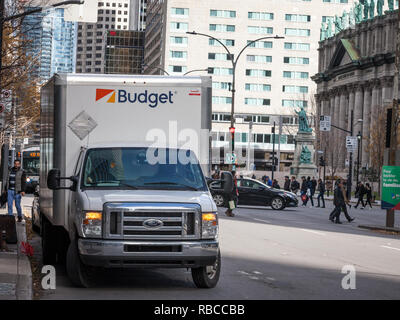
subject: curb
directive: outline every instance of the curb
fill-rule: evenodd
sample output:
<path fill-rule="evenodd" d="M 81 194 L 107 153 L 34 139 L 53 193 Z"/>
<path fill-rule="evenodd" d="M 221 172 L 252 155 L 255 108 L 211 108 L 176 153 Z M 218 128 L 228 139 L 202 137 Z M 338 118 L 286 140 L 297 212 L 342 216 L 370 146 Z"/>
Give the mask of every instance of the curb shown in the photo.
<path fill-rule="evenodd" d="M 398 228 L 385 227 L 381 226 L 369 225 L 359 225 L 358 227 L 360 228 L 372 230 L 381 231 L 388 231 L 398 233 L 400 234 L 400 229 Z"/>
<path fill-rule="evenodd" d="M 21 242 L 26 242 L 26 228 L 25 219 L 23 223 L 17 223 L 16 230 L 17 228 L 18 248 L 17 276 L 16 291 L 16 300 L 32 300 L 33 295 L 32 284 L 32 276 L 31 265 L 29 259 L 26 255 L 21 252 Z"/>

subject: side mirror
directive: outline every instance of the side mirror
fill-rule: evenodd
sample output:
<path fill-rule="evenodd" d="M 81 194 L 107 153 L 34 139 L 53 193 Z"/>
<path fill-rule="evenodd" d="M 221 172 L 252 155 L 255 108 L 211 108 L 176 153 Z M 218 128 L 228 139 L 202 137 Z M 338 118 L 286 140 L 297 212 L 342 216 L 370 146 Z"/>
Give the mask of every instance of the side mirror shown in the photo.
<path fill-rule="evenodd" d="M 231 173 L 229 172 L 222 172 L 221 175 L 222 185 L 224 192 L 224 193 L 229 194 L 232 192 L 233 188 L 233 177 Z"/>
<path fill-rule="evenodd" d="M 53 169 L 49 171 L 47 179 L 47 187 L 52 190 L 55 190 L 59 188 L 60 186 L 60 170 L 58 169 Z"/>

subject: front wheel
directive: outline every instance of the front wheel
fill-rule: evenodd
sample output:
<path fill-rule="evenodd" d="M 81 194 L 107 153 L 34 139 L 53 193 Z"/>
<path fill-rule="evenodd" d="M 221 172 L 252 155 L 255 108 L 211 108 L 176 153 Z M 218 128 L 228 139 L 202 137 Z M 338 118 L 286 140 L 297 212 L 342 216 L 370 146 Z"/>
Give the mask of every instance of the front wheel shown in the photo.
<path fill-rule="evenodd" d="M 90 267 L 84 265 L 81 260 L 79 256 L 78 248 L 77 244 L 77 240 L 72 240 L 69 245 L 66 258 L 66 268 L 68 276 L 71 281 L 75 286 L 80 287 L 88 288 L 93 286 L 94 284 L 93 276 L 93 272 Z"/>
<path fill-rule="evenodd" d="M 272 199 L 271 205 L 272 209 L 277 210 L 282 210 L 284 207 L 284 203 L 282 198 L 280 197 L 276 197 Z"/>
<path fill-rule="evenodd" d="M 193 280 L 197 288 L 214 288 L 218 282 L 219 280 L 220 273 L 221 267 L 221 260 L 220 251 L 218 251 L 218 255 L 216 261 L 213 265 L 196 268 L 191 269 Z"/>

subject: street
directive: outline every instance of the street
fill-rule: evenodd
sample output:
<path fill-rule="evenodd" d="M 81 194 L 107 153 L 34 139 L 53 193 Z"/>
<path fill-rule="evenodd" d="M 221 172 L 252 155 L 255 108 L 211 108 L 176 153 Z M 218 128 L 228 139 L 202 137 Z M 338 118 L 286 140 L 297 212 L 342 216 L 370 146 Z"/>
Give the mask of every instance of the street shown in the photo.
<path fill-rule="evenodd" d="M 56 290 L 45 291 L 40 298 L 44 300 L 70 299 L 238 299 L 400 299 L 400 237 L 396 235 L 388 235 L 358 228 L 358 224 L 384 224 L 385 212 L 377 207 L 371 210 L 350 209 L 350 215 L 357 219 L 349 224 L 341 214 L 342 225 L 333 224 L 327 219 L 333 203 L 329 201 L 326 209 L 301 207 L 275 211 L 269 208 L 241 207 L 235 210 L 236 216 L 231 218 L 225 216 L 223 207 L 219 209 L 220 216 L 220 239 L 222 259 L 222 267 L 220 281 L 215 289 L 203 290 L 195 288 L 191 278 L 191 273 L 185 269 L 144 269 L 104 271 L 95 288 L 88 289 L 76 288 L 72 286 L 66 275 L 64 267 L 57 266 Z M 345 265 L 355 266 L 356 274 L 356 289 L 343 290 L 342 279 L 347 275 L 341 272 Z M 398 226 L 400 215 L 396 214 L 396 226 Z"/>

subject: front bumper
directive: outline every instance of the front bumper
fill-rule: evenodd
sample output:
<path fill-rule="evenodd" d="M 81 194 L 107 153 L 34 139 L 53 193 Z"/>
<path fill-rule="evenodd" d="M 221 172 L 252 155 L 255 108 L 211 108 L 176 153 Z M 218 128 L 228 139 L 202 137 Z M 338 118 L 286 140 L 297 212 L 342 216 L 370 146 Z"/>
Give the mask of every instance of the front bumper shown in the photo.
<path fill-rule="evenodd" d="M 286 205 L 284 206 L 289 207 L 297 207 L 298 205 L 298 199 L 297 199 L 290 198 L 286 199 Z"/>
<path fill-rule="evenodd" d="M 82 238 L 78 240 L 78 246 L 82 262 L 87 265 L 111 268 L 140 267 L 168 267 L 172 268 L 187 267 L 197 267 L 213 265 L 217 259 L 219 247 L 218 241 L 214 240 L 188 241 L 124 241 L 93 239 L 84 239 Z"/>

